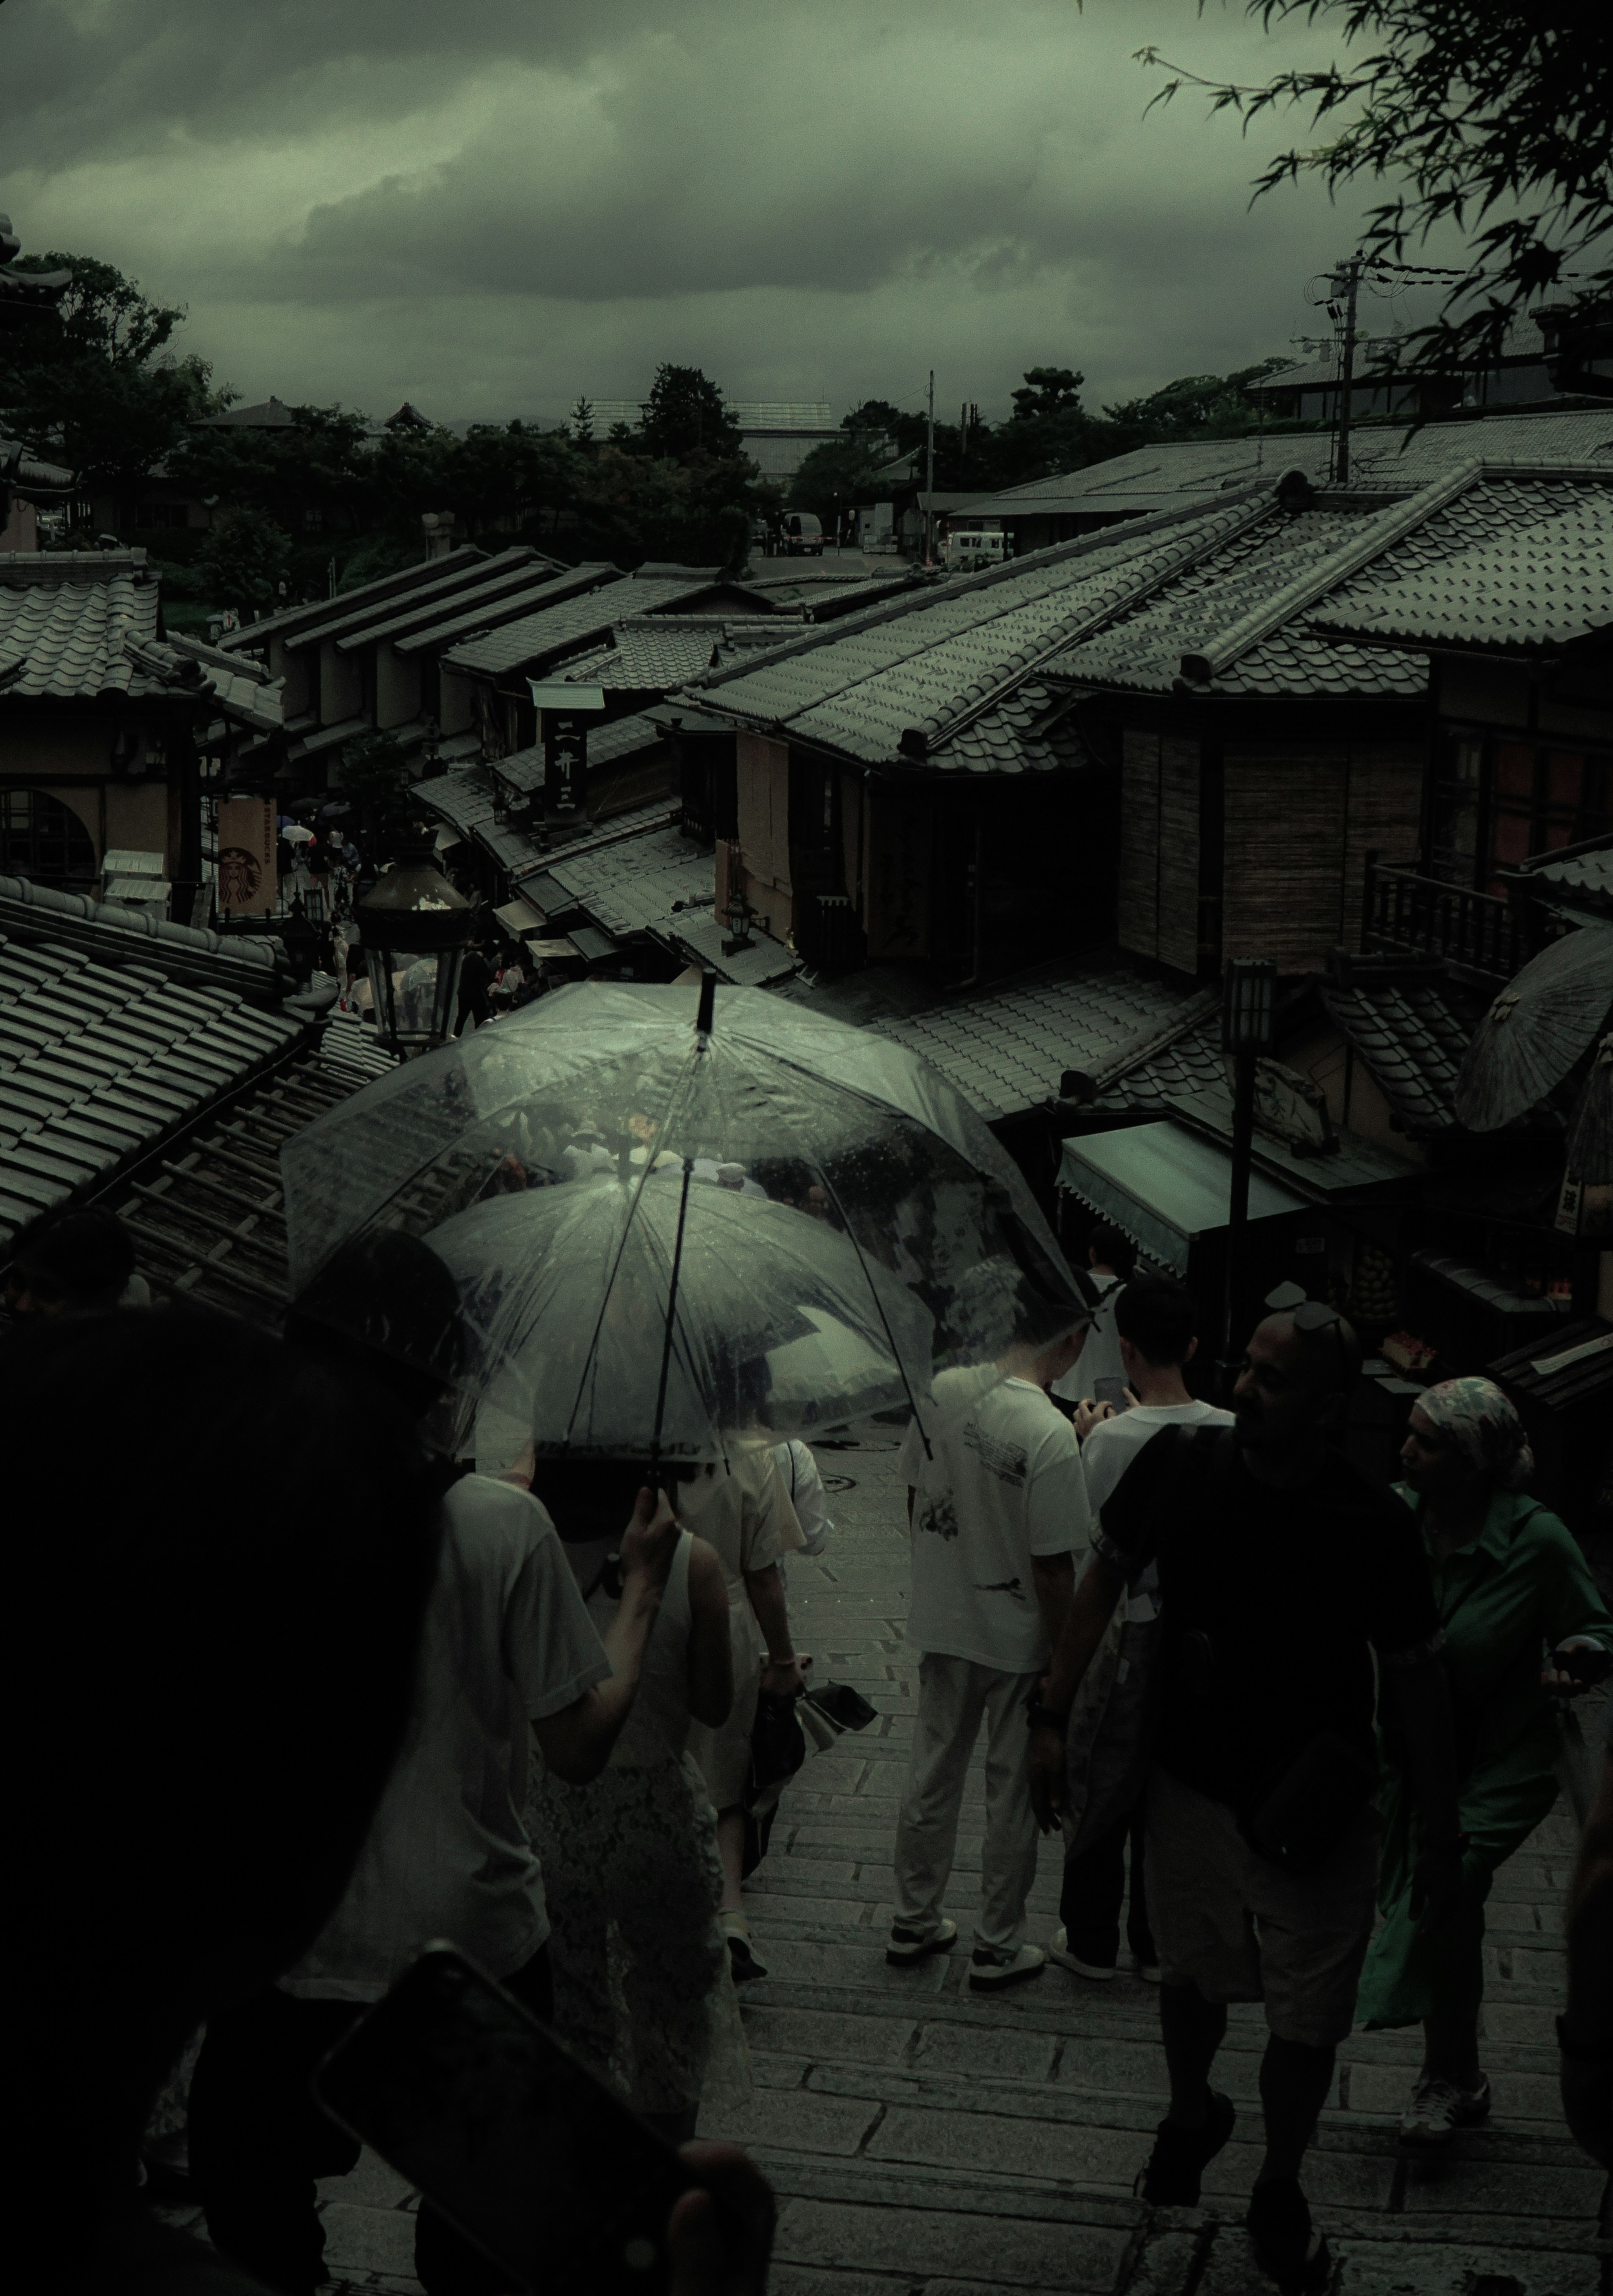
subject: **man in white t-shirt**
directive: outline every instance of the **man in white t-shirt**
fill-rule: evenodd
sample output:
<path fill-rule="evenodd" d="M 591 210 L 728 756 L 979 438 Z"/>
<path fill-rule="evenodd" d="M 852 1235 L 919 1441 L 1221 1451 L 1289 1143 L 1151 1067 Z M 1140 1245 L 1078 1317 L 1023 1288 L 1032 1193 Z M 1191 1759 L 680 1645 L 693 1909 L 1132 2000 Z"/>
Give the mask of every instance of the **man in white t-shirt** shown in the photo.
<path fill-rule="evenodd" d="M 1122 1231 L 1105 1222 L 1093 1228 L 1088 1240 L 1088 1287 L 1094 1298 L 1094 1313 L 1075 1365 L 1052 1385 L 1052 1392 L 1061 1400 L 1078 1403 L 1085 1400 L 1118 1405 L 1116 1394 L 1101 1392 L 1105 1384 L 1111 1390 L 1125 1377 L 1114 1319 L 1118 1296 L 1134 1272 L 1136 1257 L 1134 1247 Z"/>
<path fill-rule="evenodd" d="M 342 1897 L 316 1939 L 276 1984 L 210 2018 L 191 2098 L 191 2158 L 213 2245 L 274 2289 L 314 2288 L 323 2278 L 323 2229 L 315 2210 L 315 2178 L 350 2172 L 361 2149 L 313 2105 L 308 2088 L 315 2068 L 365 2005 L 379 1999 L 432 1938 L 450 1938 L 543 2020 L 553 2014 L 542 1871 L 524 1823 L 530 1738 L 561 1779 L 582 1784 L 602 1770 L 629 1711 L 677 1532 L 664 1503 L 652 1521 L 645 1500 L 621 1540 L 623 1592 L 614 1624 L 602 1644 L 547 1512 L 510 1481 L 474 1474 L 449 1482 L 441 1501 L 437 1570 L 424 1620 L 408 1729 Z M 287 1342 L 340 1378 L 364 1375 L 388 1388 L 417 1420 L 437 1398 L 458 1340 L 458 1292 L 428 1246 L 398 1232 L 382 1232 L 337 1255 L 314 1302 L 299 1302 L 286 1321 Z M 423 2203 L 414 2221 L 415 2273 L 430 2296 L 492 2296 L 505 2282 L 433 2207 Z"/>
<path fill-rule="evenodd" d="M 893 1964 L 912 1965 L 956 1942 L 957 1924 L 942 1915 L 968 1767 L 983 1718 L 987 1730 L 986 1834 L 970 1988 L 987 1991 L 1037 1974 L 1046 1955 L 1024 1941 L 1026 1900 L 1036 1872 L 1037 1833 L 1029 1799 L 1027 1702 L 1036 1691 L 1073 1592 L 1076 1556 L 1088 1543 L 1088 1509 L 1074 1430 L 1044 1391 L 1076 1359 L 1081 1335 L 1075 1332 L 1027 1360 L 1011 1361 L 984 1391 L 978 1371 L 943 1374 L 937 1381 L 929 1454 L 916 1422 L 909 1430 L 902 1457 L 908 1486 L 913 1570 L 907 1638 L 921 1655 L 919 1710 L 895 1849 L 895 1917 L 886 1956 Z"/>
<path fill-rule="evenodd" d="M 1197 1352 L 1197 1304 L 1184 1286 L 1167 1277 L 1134 1280 L 1118 1292 L 1115 1310 L 1118 1347 L 1127 1390 L 1137 1401 L 1118 1413 L 1106 1404 L 1077 1414 L 1077 1428 L 1086 1428 L 1081 1449 L 1088 1499 L 1095 1521 L 1140 1451 L 1162 1428 L 1183 1424 L 1232 1425 L 1232 1414 L 1191 1396 L 1183 1374 Z M 1131 1851 L 1126 1939 L 1138 1974 L 1158 1982 L 1159 1968 L 1146 1909 L 1144 1870 L 1144 1810 L 1141 1802 L 1094 1842 L 1067 1860 L 1060 1899 L 1060 1923 L 1050 1949 L 1052 1960 L 1089 1980 L 1112 1979 L 1118 1966 L 1128 1839 Z"/>

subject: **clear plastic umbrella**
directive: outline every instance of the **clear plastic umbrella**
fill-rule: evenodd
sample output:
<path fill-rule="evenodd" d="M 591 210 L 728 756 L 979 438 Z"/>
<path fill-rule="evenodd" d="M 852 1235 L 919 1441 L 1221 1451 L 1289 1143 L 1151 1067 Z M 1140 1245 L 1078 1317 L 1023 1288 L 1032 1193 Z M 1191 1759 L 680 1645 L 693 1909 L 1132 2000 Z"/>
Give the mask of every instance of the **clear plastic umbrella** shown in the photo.
<path fill-rule="evenodd" d="M 451 1439 L 525 1427 L 539 1454 L 680 1458 L 719 1456 L 727 1433 L 753 1422 L 820 1432 L 880 1414 L 927 1413 L 938 1371 L 999 1362 L 1018 1345 L 1042 1346 L 1085 1317 L 1075 1283 L 1017 1167 L 958 1094 L 917 1054 L 762 992 L 721 989 L 578 984 L 391 1072 L 295 1136 L 282 1152 L 293 1287 L 329 1322 L 343 1316 L 334 1255 L 356 1240 L 393 1228 L 424 1240 L 455 1278 L 471 1340 Z"/>

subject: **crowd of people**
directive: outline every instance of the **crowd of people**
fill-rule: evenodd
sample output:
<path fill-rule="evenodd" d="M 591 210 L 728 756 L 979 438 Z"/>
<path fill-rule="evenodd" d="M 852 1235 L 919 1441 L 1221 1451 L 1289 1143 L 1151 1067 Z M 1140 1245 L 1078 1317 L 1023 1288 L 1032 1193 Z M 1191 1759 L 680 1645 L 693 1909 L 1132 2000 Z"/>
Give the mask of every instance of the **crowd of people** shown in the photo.
<path fill-rule="evenodd" d="M 1332 1308 L 1311 1301 L 1271 1312 L 1250 1336 L 1227 1412 L 1190 1391 L 1198 1321 L 1191 1295 L 1168 1276 L 1138 1275 L 1128 1240 L 1101 1226 L 1090 1242 L 1093 1316 L 1084 1335 L 1008 1362 L 995 1384 L 957 1372 L 937 1380 L 938 1426 L 905 1450 L 913 1547 L 909 1639 L 920 1654 L 918 1717 L 896 1843 L 896 1905 L 887 1960 L 908 1967 L 955 1945 L 958 1925 L 943 1914 L 967 1766 L 986 1721 L 986 1824 L 970 1988 L 1024 1984 L 1054 1961 L 1088 1983 L 1115 1977 L 1124 1934 L 1135 1973 L 1158 1986 L 1171 2103 L 1137 2180 L 1148 2202 L 1192 2206 L 1238 2116 L 1210 2079 L 1232 2002 L 1264 2002 L 1269 2037 L 1259 2079 L 1265 2146 L 1246 2220 L 1260 2265 L 1285 2287 L 1322 2286 L 1332 2266 L 1299 2182 L 1302 2161 L 1331 2087 L 1338 2046 L 1353 2028 L 1422 2026 L 1425 2057 L 1399 2123 L 1406 2147 L 1437 2150 L 1490 2110 L 1478 2051 L 1485 1901 L 1493 1876 L 1555 1800 L 1556 1702 L 1601 1678 L 1613 1654 L 1613 1622 L 1571 1532 L 1527 1491 L 1533 1463 L 1515 1407 L 1488 1379 L 1455 1379 L 1428 1390 L 1412 1412 L 1397 1487 L 1381 1486 L 1351 1463 L 1340 1443 L 1362 1356 L 1355 1333 Z M 1570 2125 L 1596 2156 L 1613 2164 L 1613 1755 L 1608 1758 L 1570 1910 L 1571 1996 L 1560 2031 Z M 1060 1925 L 1045 1948 L 1026 1936 L 1036 1825 L 1065 1836 Z"/>
<path fill-rule="evenodd" d="M 764 1706 L 788 1711 L 806 1683 L 789 1619 L 788 1558 L 821 1551 L 832 1529 L 812 1450 L 752 1423 L 719 1463 L 682 1465 L 647 1488 L 638 1460 L 440 1459 L 421 1436 L 466 1349 L 460 1290 L 426 1242 L 383 1230 L 343 1247 L 273 1338 L 143 1293 L 128 1232 L 97 1209 L 47 1216 L 13 1247 L 0 1403 L 20 1521 L 59 1527 L 20 1543 L 21 1609 L 68 1699 L 35 1685 L 21 1822 L 39 1912 L 20 2015 L 31 2123 L 24 2169 L 80 2228 L 79 2277 L 207 2296 L 315 2288 L 325 2274 L 315 2181 L 350 2171 L 360 2148 L 313 2100 L 315 2068 L 434 1938 L 451 1938 L 683 2156 L 698 2180 L 666 2227 L 675 2296 L 742 2296 L 765 2285 L 772 2199 L 741 2153 L 692 2142 L 700 2102 L 749 2085 L 735 1989 L 767 1974 L 743 1907 L 752 1747 Z M 1613 1663 L 1613 1624 L 1572 1534 L 1527 1491 L 1533 1462 L 1513 1406 L 1488 1380 L 1450 1380 L 1419 1398 L 1395 1489 L 1374 1483 L 1339 1447 L 1361 1349 L 1333 1309 L 1308 1302 L 1271 1312 L 1250 1336 L 1227 1411 L 1200 1397 L 1195 1302 L 1103 1228 L 1091 1239 L 1091 1318 L 1060 1338 L 941 1374 L 904 1443 L 920 1697 L 895 1846 L 890 1964 L 911 1970 L 959 1941 L 946 1906 L 969 1764 L 985 1727 L 985 1845 L 966 1986 L 987 1996 L 1064 1971 L 1099 1985 L 1129 1962 L 1158 1991 L 1171 2101 L 1137 2176 L 1148 2202 L 1192 2206 L 1238 2116 L 1212 2078 L 1231 2003 L 1265 2003 L 1264 2152 L 1247 2218 L 1258 2262 L 1285 2287 L 1322 2286 L 1331 2266 L 1299 2179 L 1350 2029 L 1421 2026 L 1425 2057 L 1400 2124 L 1407 2145 L 1438 2149 L 1490 2110 L 1479 2044 L 1485 1902 L 1494 1874 L 1552 1807 L 1558 1709 Z M 1568 1911 L 1571 1991 L 1560 2030 L 1569 2123 L 1601 2159 L 1613 2152 L 1613 1803 L 1605 1776 Z M 429 2197 L 415 2216 L 415 2271 L 431 2296 L 496 2296 L 500 2270 Z M 139 2204 L 140 2181 L 168 2167 L 175 2086 L 211 2250 L 168 2234 Z M 629 1125 L 611 1150 L 573 1120 L 543 1141 L 544 1177 L 583 1179 L 656 1150 Z M 1057 1929 L 1044 1944 L 1028 1934 L 1040 1835 L 1058 1829 L 1066 1849 Z M 815 1217 L 810 1173 L 778 1164 L 777 1195 Z M 104 1920 L 106 1873 L 119 1874 L 119 1920 Z M 710 1185 L 774 1188 L 716 1164 Z"/>

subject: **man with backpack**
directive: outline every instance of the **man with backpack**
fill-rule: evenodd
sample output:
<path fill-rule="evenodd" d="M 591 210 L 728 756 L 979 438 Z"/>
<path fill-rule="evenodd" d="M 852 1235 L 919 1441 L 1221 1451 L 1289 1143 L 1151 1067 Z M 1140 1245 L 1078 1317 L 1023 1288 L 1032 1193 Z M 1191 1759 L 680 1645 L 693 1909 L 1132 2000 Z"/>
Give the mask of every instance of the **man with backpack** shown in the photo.
<path fill-rule="evenodd" d="M 1143 1446 L 1167 1427 L 1232 1427 L 1232 1414 L 1191 1395 L 1183 1374 L 1198 1351 L 1196 1301 L 1183 1285 L 1167 1277 L 1143 1277 L 1117 1288 L 1113 1314 L 1119 1356 L 1127 1392 L 1137 1399 L 1133 1406 L 1094 1422 L 1081 1446 L 1088 1503 L 1095 1521 Z M 1104 1816 L 1100 1831 L 1067 1856 L 1060 1907 L 1060 1923 L 1049 1951 L 1051 1959 L 1088 1980 L 1112 1979 L 1118 1963 L 1121 1910 L 1129 1842 L 1131 1882 L 1126 1935 L 1138 1974 L 1151 1982 L 1159 1980 L 1158 1959 L 1146 1911 L 1143 1800 Z M 1128 1608 L 1142 1620 L 1154 1615 L 1153 1590 L 1145 1584 Z"/>
<path fill-rule="evenodd" d="M 1204 2169 L 1232 2136 L 1233 2104 L 1208 2084 L 1231 2002 L 1264 1999 L 1269 2038 L 1260 2075 L 1266 2150 L 1246 2219 L 1259 2265 L 1289 2290 L 1322 2287 L 1331 2266 L 1299 2184 L 1299 2167 L 1331 2087 L 1337 2045 L 1350 2030 L 1358 1976 L 1372 1926 L 1378 1857 L 1373 1660 L 1421 1817 L 1414 1907 L 1429 1926 L 1442 1926 L 1458 1900 L 1462 1873 L 1450 1710 L 1426 1556 L 1411 1513 L 1333 1447 L 1361 1363 L 1355 1334 L 1329 1307 L 1309 1301 L 1269 1316 L 1252 1334 L 1234 1390 L 1234 1429 L 1177 1428 L 1146 1444 L 1103 1504 L 1101 1527 L 1032 1717 L 1032 1791 L 1039 1821 L 1050 1828 L 1067 1800 L 1065 1720 L 1126 1587 L 1157 1566 L 1161 1623 L 1147 1829 L 1148 1906 L 1161 1969 L 1161 2022 L 1172 2095 L 1138 2187 L 1151 2204 L 1196 2205 Z"/>

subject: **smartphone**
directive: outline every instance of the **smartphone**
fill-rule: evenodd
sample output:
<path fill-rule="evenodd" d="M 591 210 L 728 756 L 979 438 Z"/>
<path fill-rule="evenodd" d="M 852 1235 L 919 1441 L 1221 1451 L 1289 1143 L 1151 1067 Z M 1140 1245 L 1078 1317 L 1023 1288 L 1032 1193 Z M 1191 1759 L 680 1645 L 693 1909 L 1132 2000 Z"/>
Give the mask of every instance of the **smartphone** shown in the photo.
<path fill-rule="evenodd" d="M 324 2111 L 402 2174 L 519 2287 L 553 2296 L 659 2295 L 670 2283 L 666 2229 L 675 2199 L 698 2181 L 670 2146 L 602 2086 L 546 2028 L 451 1944 L 433 1943 L 329 2054 L 315 2074 L 314 2094 Z"/>
<path fill-rule="evenodd" d="M 1107 1375 L 1096 1378 L 1093 1383 L 1094 1390 L 1093 1399 L 1096 1404 L 1109 1404 L 1118 1414 L 1126 1409 L 1126 1383 L 1124 1377 Z"/>

